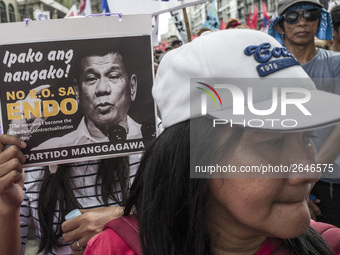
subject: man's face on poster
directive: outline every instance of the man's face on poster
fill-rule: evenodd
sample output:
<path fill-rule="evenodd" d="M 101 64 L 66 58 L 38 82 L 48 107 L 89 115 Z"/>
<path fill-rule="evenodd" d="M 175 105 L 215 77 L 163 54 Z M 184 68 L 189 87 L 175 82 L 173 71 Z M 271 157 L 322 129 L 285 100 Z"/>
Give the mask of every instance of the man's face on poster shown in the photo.
<path fill-rule="evenodd" d="M 104 56 L 95 56 L 85 57 L 81 62 L 81 72 L 79 82 L 79 84 L 75 86 L 78 102 L 81 109 L 87 120 L 88 124 L 93 124 L 101 129 L 117 124 L 127 128 L 126 120 L 128 111 L 131 103 L 136 97 L 137 81 L 136 75 L 133 75 L 129 78 L 121 57 L 119 53 L 110 53 Z"/>

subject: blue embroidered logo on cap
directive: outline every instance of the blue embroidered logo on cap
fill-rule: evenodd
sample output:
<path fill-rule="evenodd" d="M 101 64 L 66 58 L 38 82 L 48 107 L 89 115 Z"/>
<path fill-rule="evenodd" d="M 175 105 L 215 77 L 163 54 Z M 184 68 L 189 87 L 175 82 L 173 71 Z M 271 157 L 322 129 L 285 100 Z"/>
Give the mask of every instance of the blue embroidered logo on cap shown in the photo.
<path fill-rule="evenodd" d="M 268 75 L 294 65 L 300 65 L 293 55 L 284 47 L 276 47 L 271 50 L 270 51 L 271 45 L 270 43 L 263 43 L 258 46 L 254 45 L 248 46 L 243 52 L 248 56 L 254 55 L 256 61 L 261 64 L 257 66 L 257 70 L 260 76 L 260 77 L 264 77 Z M 273 56 L 277 60 L 271 60 Z M 285 58 L 279 58 L 283 56 Z"/>

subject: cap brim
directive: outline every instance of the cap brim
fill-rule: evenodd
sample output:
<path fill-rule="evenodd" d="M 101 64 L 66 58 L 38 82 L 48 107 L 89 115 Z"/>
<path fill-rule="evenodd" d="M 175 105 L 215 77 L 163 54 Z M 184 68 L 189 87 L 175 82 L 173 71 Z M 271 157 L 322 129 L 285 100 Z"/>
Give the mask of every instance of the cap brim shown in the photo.
<path fill-rule="evenodd" d="M 296 1 L 287 5 L 283 10 L 279 10 L 279 15 L 282 15 L 287 9 L 296 4 L 299 3 L 305 2 L 306 3 L 310 3 L 322 8 L 325 6 L 321 5 L 323 4 L 317 3 L 314 1 L 302 0 L 300 1 Z"/>
<path fill-rule="evenodd" d="M 320 128 L 333 125 L 340 122 L 340 97 L 339 95 L 317 90 L 310 90 L 311 96 L 310 100 L 303 105 L 311 115 L 306 115 L 295 105 L 288 105 L 286 115 L 283 115 L 281 109 L 280 109 L 269 115 L 262 115 L 255 114 L 249 111 L 248 107 L 245 107 L 245 111 L 244 115 L 233 115 L 233 108 L 214 111 L 209 111 L 208 117 L 221 120 L 219 123 L 228 124 L 232 126 L 240 126 L 267 131 L 277 131 L 284 132 L 303 131 L 314 130 Z M 254 103 L 254 109 L 269 109 L 272 105 L 272 99 Z M 282 101 L 280 96 L 278 102 Z"/>

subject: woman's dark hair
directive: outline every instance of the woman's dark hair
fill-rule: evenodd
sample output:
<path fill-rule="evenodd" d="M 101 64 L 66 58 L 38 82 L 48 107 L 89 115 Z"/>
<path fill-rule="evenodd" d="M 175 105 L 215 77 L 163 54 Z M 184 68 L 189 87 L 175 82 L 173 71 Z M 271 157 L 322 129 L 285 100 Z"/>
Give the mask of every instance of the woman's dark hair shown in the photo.
<path fill-rule="evenodd" d="M 162 133 L 153 144 L 147 148 L 142 159 L 135 179 L 130 190 L 130 194 L 125 207 L 124 216 L 135 213 L 139 224 L 139 232 L 143 254 L 152 255 L 166 254 L 177 255 L 187 254 L 204 255 L 212 254 L 209 237 L 206 230 L 206 208 L 209 202 L 209 196 L 207 198 L 209 178 L 190 178 L 190 162 L 195 162 L 196 166 L 213 158 L 217 159 L 233 150 L 243 135 L 244 129 L 240 128 L 221 127 L 220 129 L 211 128 L 212 123 L 205 118 L 198 118 L 193 120 L 182 122 L 166 129 Z M 327 246 L 320 236 L 315 231 L 309 230 L 300 237 L 284 242 L 284 248 L 294 251 L 296 255 L 329 254 Z M 226 142 L 221 144 L 221 137 L 226 131 L 230 134 Z M 190 139 L 197 139 L 195 146 L 190 146 Z M 212 144 L 219 145 L 212 148 Z"/>
<path fill-rule="evenodd" d="M 333 255 L 334 253 L 329 247 L 323 238 L 311 227 L 309 227 L 303 234 L 296 238 L 291 239 L 283 240 L 283 246 L 287 247 L 292 253 L 292 254 L 299 255 L 319 255 L 323 254 L 328 255 Z"/>
<path fill-rule="evenodd" d="M 58 165 L 58 169 L 55 174 L 51 174 L 47 166 L 45 167 L 44 174 L 38 200 L 38 215 L 41 227 L 41 240 L 38 252 L 52 252 L 52 247 L 60 247 L 61 243 L 57 240 L 62 236 L 61 226 L 67 213 L 76 208 L 82 208 L 78 202 L 73 191 L 74 188 L 76 188 L 72 181 L 70 173 L 70 169 L 73 165 L 64 164 L 62 165 Z M 124 203 L 127 197 L 129 185 L 129 161 L 128 157 L 120 157 L 100 160 L 96 177 L 96 186 L 100 186 L 101 195 L 98 194 L 96 188 L 96 196 L 98 201 L 102 201 L 105 206 L 109 206 L 109 198 L 121 205 Z M 53 225 L 53 219 L 57 216 L 55 213 L 57 207 L 59 214 L 57 227 Z"/>

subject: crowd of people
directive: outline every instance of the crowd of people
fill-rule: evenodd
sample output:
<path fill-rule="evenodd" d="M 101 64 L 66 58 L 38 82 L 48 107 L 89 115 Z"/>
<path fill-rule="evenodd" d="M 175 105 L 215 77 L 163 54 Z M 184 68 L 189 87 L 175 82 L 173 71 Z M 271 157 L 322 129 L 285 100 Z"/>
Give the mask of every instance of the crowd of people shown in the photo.
<path fill-rule="evenodd" d="M 213 31 L 206 29 L 197 31 L 197 38 L 186 44 L 176 38 L 166 51 L 154 50 L 154 82 L 152 93 L 161 123 L 162 133 L 146 147 L 142 155 L 134 155 L 58 165 L 56 172 L 49 167 L 24 168 L 25 157 L 22 151 L 27 145 L 17 137 L 7 134 L 0 135 L 0 254 L 8 255 L 25 254 L 28 226 L 33 224 L 39 243 L 39 252 L 46 254 L 123 255 L 127 254 L 150 255 L 169 254 L 225 255 L 229 254 L 252 255 L 340 255 L 340 123 L 340 52 L 340 5 L 327 12 L 318 0 L 279 0 L 277 14 L 272 19 L 267 33 L 250 29 L 236 19 L 230 19 L 225 30 Z M 124 54 L 112 49 L 101 49 L 86 53 L 79 61 L 79 76 L 75 80 L 76 96 L 84 116 L 78 131 L 68 136 L 44 142 L 49 148 L 51 143 L 57 147 L 62 143 L 86 143 L 88 139 L 110 140 L 111 126 L 121 126 L 127 136 L 142 137 L 141 126 L 128 116 L 128 111 L 137 94 L 137 75 L 126 66 Z M 290 171 L 268 173 L 240 172 L 241 167 L 282 167 Z M 80 209 L 80 215 L 68 220 L 64 217 L 74 209 Z M 218 166 L 233 166 L 237 171 L 215 171 Z M 197 168 L 211 170 L 197 174 Z M 99 106 L 96 100 L 110 102 Z M 287 125 L 287 120 L 294 121 L 294 125 Z M 204 113 L 204 106 L 210 109 Z"/>

